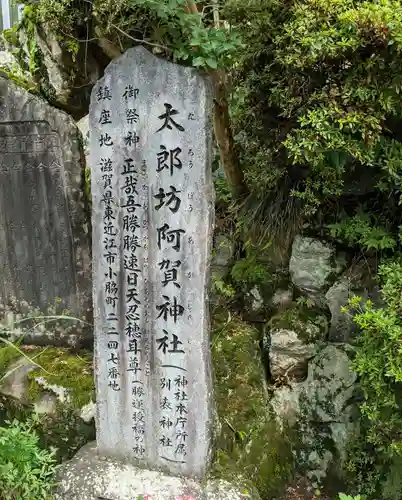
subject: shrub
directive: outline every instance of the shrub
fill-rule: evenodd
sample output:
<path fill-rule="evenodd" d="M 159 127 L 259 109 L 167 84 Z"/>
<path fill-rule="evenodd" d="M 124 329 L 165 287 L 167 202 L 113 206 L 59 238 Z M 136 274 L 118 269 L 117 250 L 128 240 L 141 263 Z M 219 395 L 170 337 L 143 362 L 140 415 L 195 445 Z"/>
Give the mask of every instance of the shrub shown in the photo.
<path fill-rule="evenodd" d="M 348 469 L 353 475 L 352 482 L 365 494 L 370 498 L 385 497 L 383 492 L 384 483 L 389 481 L 388 475 L 395 460 L 402 456 L 402 395 L 401 391 L 402 373 L 402 295 L 401 291 L 402 277 L 402 259 L 399 257 L 380 266 L 379 273 L 381 285 L 382 307 L 376 307 L 370 300 L 362 304 L 360 297 L 353 297 L 344 311 L 352 311 L 354 322 L 360 327 L 361 333 L 357 341 L 356 355 L 352 366 L 359 376 L 364 396 L 364 401 L 360 408 L 362 420 L 362 430 L 359 442 L 355 444 L 354 449 L 349 458 Z M 401 498 L 399 494 L 386 497 L 394 500 Z"/>
<path fill-rule="evenodd" d="M 52 478 L 56 468 L 54 456 L 54 451 L 41 450 L 38 445 L 38 437 L 32 429 L 32 423 L 21 423 L 15 420 L 7 427 L 0 427 L 0 490 L 4 500 L 51 500 L 50 491 L 53 485 Z"/>
<path fill-rule="evenodd" d="M 401 213 L 399 202 L 401 191 L 400 161 L 402 148 L 400 125 L 402 113 L 400 94 L 402 77 L 401 26 L 402 1 L 310 0 L 281 2 L 277 0 L 225 0 L 225 15 L 241 34 L 245 49 L 238 51 L 238 60 L 234 73 L 234 88 L 232 106 L 233 125 L 242 165 L 251 193 L 246 216 L 248 226 L 268 237 L 298 229 L 303 221 L 317 226 L 323 222 L 340 223 L 341 207 L 352 220 L 359 207 L 364 207 L 370 217 L 369 223 L 360 224 L 362 232 L 355 235 L 354 242 L 365 248 L 393 249 L 398 238 L 398 223 Z"/>

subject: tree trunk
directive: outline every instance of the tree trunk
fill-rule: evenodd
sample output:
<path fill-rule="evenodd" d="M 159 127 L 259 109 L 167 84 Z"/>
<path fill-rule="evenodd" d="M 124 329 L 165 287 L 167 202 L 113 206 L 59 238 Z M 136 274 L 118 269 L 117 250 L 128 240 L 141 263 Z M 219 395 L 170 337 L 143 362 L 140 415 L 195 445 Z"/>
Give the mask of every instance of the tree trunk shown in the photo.
<path fill-rule="evenodd" d="M 231 192 L 235 200 L 239 201 L 245 198 L 248 193 L 248 189 L 244 179 L 244 175 L 239 163 L 234 146 L 234 142 L 229 112 L 227 78 L 225 72 L 221 70 L 211 70 L 209 72 L 213 80 L 215 97 L 214 102 L 214 129 L 216 139 L 220 153 L 220 157 L 224 172 Z M 193 0 L 187 0 L 187 12 L 194 14 L 198 14 L 198 10 L 196 5 Z M 220 24 L 216 18 L 216 14 L 214 11 L 214 22 Z"/>
<path fill-rule="evenodd" d="M 227 92 L 226 76 L 224 72 L 218 70 L 210 73 L 213 79 L 215 95 L 214 108 L 214 125 L 215 135 L 220 154 L 220 158 L 229 187 L 235 200 L 240 201 L 249 193 L 245 181 L 243 172 L 241 168 L 235 151 L 234 142 L 230 120 Z"/>

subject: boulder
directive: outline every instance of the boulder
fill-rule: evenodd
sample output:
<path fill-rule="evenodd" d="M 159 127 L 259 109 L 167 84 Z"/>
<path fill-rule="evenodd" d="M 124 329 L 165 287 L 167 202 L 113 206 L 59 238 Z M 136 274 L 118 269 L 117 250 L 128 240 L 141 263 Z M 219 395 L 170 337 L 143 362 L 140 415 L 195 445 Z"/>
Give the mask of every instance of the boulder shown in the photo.
<path fill-rule="evenodd" d="M 17 83 L 25 88 L 31 92 L 38 92 L 38 86 L 34 81 L 31 74 L 23 69 L 19 64 L 15 56 L 8 50 L 0 50 L 0 73 L 1 75 L 13 80 Z"/>
<path fill-rule="evenodd" d="M 309 373 L 305 389 L 306 398 L 314 412 L 321 422 L 338 423 L 350 421 L 352 407 L 348 404 L 352 399 L 355 390 L 356 374 L 351 371 L 349 359 L 348 355 L 346 351 L 333 345 L 327 345 L 313 361 L 309 367 Z"/>
<path fill-rule="evenodd" d="M 334 281 L 336 277 L 342 270 L 346 263 L 341 258 L 337 258 L 334 246 L 326 242 L 307 237 L 297 236 L 294 241 L 292 248 L 292 253 L 289 265 L 289 268 L 292 282 L 299 290 L 312 297 L 318 297 L 326 292 Z"/>
<path fill-rule="evenodd" d="M 29 31 L 23 22 L 16 33 L 9 29 L 4 35 L 7 49 L 17 54 L 18 73 L 23 73 L 29 80 L 35 82 L 35 87 L 53 104 L 66 111 L 77 120 L 88 112 L 90 93 L 91 88 L 102 75 L 106 66 L 110 62 L 110 58 L 97 49 L 91 41 L 86 44 L 74 44 L 70 38 L 68 44 L 58 36 L 46 25 L 36 22 L 34 28 Z M 32 44 L 35 44 L 35 52 L 32 51 Z M 32 21 L 28 24 L 32 27 Z"/>
<path fill-rule="evenodd" d="M 328 327 L 327 318 L 320 312 L 301 307 L 297 304 L 293 304 L 293 308 L 282 311 L 271 318 L 264 333 L 262 345 L 264 358 L 268 365 L 270 375 L 275 385 L 287 384 L 292 381 L 303 381 L 307 376 L 307 370 L 308 362 L 315 354 L 319 346 L 326 338 Z"/>
<path fill-rule="evenodd" d="M 58 483 L 54 496 L 55 500 L 96 500 L 100 499 L 129 500 L 140 498 L 152 500 L 247 500 L 260 500 L 258 493 L 248 488 L 234 485 L 222 480 L 208 480 L 202 484 L 196 480 L 180 477 L 169 476 L 161 472 L 141 469 L 129 464 L 124 464 L 98 455 L 96 445 L 90 444 L 82 448 L 74 458 L 61 466 L 56 479 Z"/>
<path fill-rule="evenodd" d="M 325 296 L 326 302 L 331 313 L 331 319 L 329 331 L 329 340 L 333 342 L 352 342 L 358 333 L 358 329 L 354 323 L 350 314 L 341 312 L 341 308 L 347 304 L 348 300 L 354 296 L 359 296 L 364 300 L 370 299 L 377 303 L 378 301 L 376 285 L 372 277 L 376 275 L 371 267 L 365 260 L 352 266 L 343 273 L 327 292 Z"/>
<path fill-rule="evenodd" d="M 350 282 L 347 278 L 343 277 L 333 285 L 328 291 L 325 296 L 329 308 L 331 313 L 331 318 L 329 334 L 330 341 L 348 342 L 351 338 L 356 329 L 352 320 L 349 314 L 341 312 L 341 308 L 346 305 L 349 299 L 353 295 Z"/>
<path fill-rule="evenodd" d="M 234 244 L 229 238 L 222 234 L 216 234 L 214 237 L 214 250 L 212 262 L 212 268 L 222 268 L 227 269 L 233 257 L 234 249 Z"/>
<path fill-rule="evenodd" d="M 271 341 L 269 351 L 269 364 L 270 374 L 274 382 L 287 382 L 293 380 L 303 380 L 307 373 L 307 368 L 308 362 L 314 355 L 316 348 L 315 343 L 305 343 L 295 331 L 283 329 L 271 331 Z"/>
<path fill-rule="evenodd" d="M 35 363 L 30 361 L 26 357 L 22 357 L 8 367 L 7 373 L 2 378 L 0 386 L 0 391 L 3 395 L 12 397 L 24 404 L 34 408 L 35 412 L 39 414 L 47 413 L 48 414 L 54 414 L 56 410 L 57 400 L 57 396 L 53 393 L 47 391 L 39 395 L 34 401 L 30 401 L 29 394 L 29 385 L 28 374 L 36 370 L 36 372 L 39 368 Z"/>
<path fill-rule="evenodd" d="M 261 292 L 258 286 L 256 285 L 250 290 L 249 294 L 251 301 L 251 308 L 252 312 L 257 313 L 263 310 L 264 308 L 264 300 L 262 296 Z"/>
<path fill-rule="evenodd" d="M 319 352 L 309 364 L 307 378 L 304 382 L 296 383 L 276 390 L 270 404 L 280 425 L 288 425 L 296 430 L 300 444 L 297 458 L 300 466 L 306 470 L 307 476 L 318 486 L 329 473 L 334 474 L 336 467 L 346 459 L 346 447 L 351 437 L 357 430 L 355 419 L 356 406 L 354 401 L 354 397 L 357 389 L 356 380 L 356 374 L 350 369 L 348 352 L 351 348 L 347 345 L 328 345 Z"/>
<path fill-rule="evenodd" d="M 96 412 L 96 405 L 97 404 L 92 401 L 90 401 L 90 402 L 82 407 L 80 411 L 80 417 L 84 422 L 89 423 L 95 420 Z"/>

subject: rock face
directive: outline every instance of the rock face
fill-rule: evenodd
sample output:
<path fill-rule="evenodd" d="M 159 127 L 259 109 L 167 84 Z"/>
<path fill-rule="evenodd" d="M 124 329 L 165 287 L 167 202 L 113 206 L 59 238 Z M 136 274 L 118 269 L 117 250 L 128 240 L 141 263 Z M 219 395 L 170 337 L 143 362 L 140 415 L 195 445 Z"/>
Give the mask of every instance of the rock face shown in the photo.
<path fill-rule="evenodd" d="M 90 444 L 82 448 L 72 461 L 62 465 L 57 477 L 58 485 L 54 495 L 55 500 L 96 500 L 100 498 L 118 500 L 133 500 L 139 498 L 158 500 L 188 500 L 260 500 L 259 494 L 246 488 L 237 487 L 225 481 L 209 481 L 201 485 L 195 480 L 165 475 L 160 472 L 140 469 L 128 464 L 122 464 L 99 456 L 95 445 Z"/>
<path fill-rule="evenodd" d="M 36 91 L 38 87 L 34 81 L 31 74 L 28 72 L 23 70 L 19 64 L 16 58 L 11 51 L 5 50 L 0 50 L 0 75 L 16 79 L 16 80 L 24 85 L 24 88 L 30 89 L 30 91 Z"/>
<path fill-rule="evenodd" d="M 82 135 L 83 143 L 84 154 L 86 158 L 86 163 L 89 168 L 89 115 L 86 115 L 81 119 L 77 122 L 77 126 L 79 129 Z"/>
<path fill-rule="evenodd" d="M 84 165 L 78 130 L 71 118 L 6 79 L 0 78 L 0 149 L 1 155 L 0 170 L 1 202 L 0 219 L 0 266 L 2 278 L 0 288 L 0 307 L 3 314 L 10 312 L 25 314 L 38 310 L 44 314 L 49 314 L 49 309 L 57 306 L 62 310 L 67 310 L 70 316 L 90 320 L 92 315 L 92 297 L 90 259 L 90 242 L 86 204 L 82 190 L 84 175 Z M 68 331 L 64 338 L 62 333 L 52 339 L 45 336 L 44 342 L 69 343 Z M 26 341 L 41 342 L 39 334 Z M 85 333 L 74 331 L 76 336 Z"/>
<path fill-rule="evenodd" d="M 18 49 L 19 66 L 29 68 L 32 56 L 29 42 L 35 42 L 36 54 L 34 61 L 39 70 L 32 74 L 31 78 L 36 81 L 37 86 L 47 97 L 49 102 L 66 111 L 78 120 L 87 113 L 89 104 L 90 90 L 99 78 L 110 59 L 100 50 L 95 49 L 95 57 L 93 51 L 94 45 L 90 40 L 85 48 L 77 44 L 76 51 L 70 49 L 58 39 L 49 27 L 36 22 L 33 32 L 28 33 L 22 25 L 16 34 L 16 40 L 9 40 L 9 50 Z"/>
<path fill-rule="evenodd" d="M 332 464 L 336 464 L 345 459 L 345 451 L 348 441 L 356 430 L 354 419 L 355 406 L 353 400 L 356 389 L 356 376 L 350 369 L 347 351 L 351 347 L 328 345 L 309 363 L 308 376 L 304 382 L 294 384 L 276 391 L 271 403 L 279 422 L 288 424 L 297 429 L 301 444 L 298 460 L 310 478 L 318 484 L 328 473 Z"/>
<path fill-rule="evenodd" d="M 311 238 L 301 236 L 297 236 L 294 241 L 292 249 L 292 253 L 289 266 L 292 282 L 298 289 L 304 292 L 308 295 L 315 296 L 322 294 L 326 291 L 334 280 L 337 273 L 341 271 L 340 263 L 336 261 L 336 257 L 335 248 L 330 244 Z"/>

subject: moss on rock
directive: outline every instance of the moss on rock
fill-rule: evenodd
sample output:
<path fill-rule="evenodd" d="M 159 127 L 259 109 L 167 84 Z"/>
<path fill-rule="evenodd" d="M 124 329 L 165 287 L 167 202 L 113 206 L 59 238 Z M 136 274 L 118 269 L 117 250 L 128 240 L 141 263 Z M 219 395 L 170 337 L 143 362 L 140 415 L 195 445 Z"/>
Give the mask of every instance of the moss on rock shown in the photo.
<path fill-rule="evenodd" d="M 43 368 L 27 373 L 28 385 L 28 399 L 31 404 L 24 404 L 13 396 L 0 394 L 0 426 L 15 418 L 21 421 L 31 418 L 34 414 L 34 408 L 33 403 L 38 402 L 46 391 L 52 392 L 50 388 L 46 389 L 35 380 L 39 377 L 49 386 L 55 386 L 66 389 L 69 397 L 68 401 L 57 403 L 55 412 L 37 415 L 34 419 L 35 427 L 40 439 L 40 443 L 43 448 L 55 447 L 57 459 L 61 461 L 70 459 L 78 449 L 88 442 L 95 439 L 95 427 L 93 422 L 87 423 L 82 420 L 78 410 L 94 398 L 94 383 L 92 369 L 92 357 L 91 353 L 72 354 L 66 349 L 49 347 L 45 348 L 36 347 L 26 352 L 27 356 Z M 11 364 L 21 357 L 21 353 L 12 346 L 0 347 L 0 377 L 6 373 Z"/>
<path fill-rule="evenodd" d="M 292 472 L 293 462 L 291 451 L 286 436 L 280 432 L 269 412 L 259 345 L 259 335 L 256 329 L 236 318 L 235 318 L 225 323 L 218 321 L 213 332 L 212 345 L 217 407 L 221 425 L 216 461 L 212 473 L 233 481 L 239 481 L 239 477 L 254 484 L 258 489 L 262 498 L 273 498 L 273 495 L 279 494 Z"/>
<path fill-rule="evenodd" d="M 94 399 L 94 382 L 92 366 L 92 355 L 89 353 L 79 354 L 71 354 L 68 349 L 58 348 L 46 348 L 35 358 L 35 362 L 44 369 L 29 373 L 28 375 L 29 383 L 29 392 L 30 400 L 35 401 L 43 391 L 43 387 L 35 380 L 40 376 L 47 384 L 66 388 L 70 397 L 70 406 L 74 409 L 79 409 Z"/>
<path fill-rule="evenodd" d="M 19 351 L 16 347 L 18 347 L 18 344 L 14 345 L 8 345 L 4 344 L 4 346 L 0 348 L 0 381 L 6 374 L 8 369 L 12 363 L 22 356 Z"/>
<path fill-rule="evenodd" d="M 36 423 L 35 428 L 39 436 L 39 441 L 42 448 L 47 449 L 53 446 L 56 450 L 56 459 L 61 462 L 71 459 L 80 448 L 89 442 L 95 440 L 95 426 L 93 422 L 87 423 L 82 420 L 74 409 L 67 407 L 59 406 L 58 410 L 56 415 L 45 414 L 40 416 Z"/>
<path fill-rule="evenodd" d="M 300 338 L 307 343 L 314 342 L 318 340 L 322 340 L 328 335 L 328 320 L 321 310 L 319 310 L 300 305 L 295 303 L 293 307 L 280 312 L 271 318 L 267 325 L 269 330 L 280 329 L 292 330 L 296 332 Z"/>

